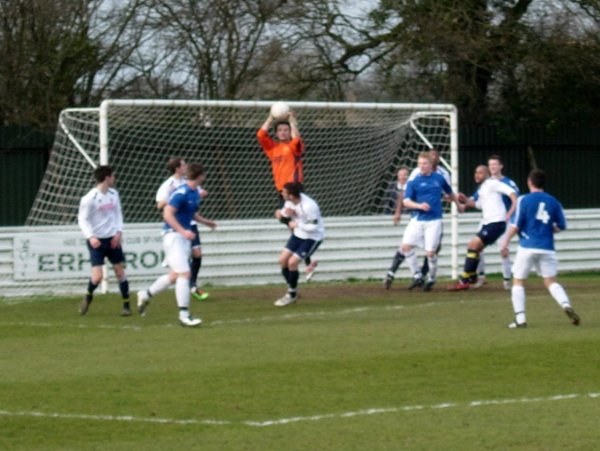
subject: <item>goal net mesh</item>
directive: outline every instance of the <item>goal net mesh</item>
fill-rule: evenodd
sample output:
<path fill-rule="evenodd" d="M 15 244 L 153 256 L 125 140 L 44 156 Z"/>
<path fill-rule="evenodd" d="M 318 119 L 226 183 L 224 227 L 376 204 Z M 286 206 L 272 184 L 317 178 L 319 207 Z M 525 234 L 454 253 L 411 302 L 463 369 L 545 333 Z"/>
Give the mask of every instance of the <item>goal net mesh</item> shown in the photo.
<path fill-rule="evenodd" d="M 155 194 L 160 185 L 169 175 L 165 164 L 171 156 L 181 156 L 188 162 L 202 162 L 207 174 L 205 187 L 209 195 L 200 213 L 215 220 L 271 218 L 278 203 L 269 161 L 258 144 L 256 132 L 268 116 L 269 102 L 172 102 L 165 104 L 151 104 L 141 101 L 120 101 L 107 107 L 108 163 L 116 169 L 116 187 L 120 193 L 125 222 L 155 222 L 161 220 L 155 205 Z M 305 143 L 304 166 L 304 188 L 307 194 L 317 200 L 324 216 L 355 216 L 383 214 L 388 207 L 387 191 L 399 167 L 415 168 L 418 153 L 436 147 L 445 161 L 450 162 L 450 109 L 438 108 L 434 105 L 354 104 L 289 103 L 297 116 L 300 132 Z M 91 174 L 94 166 L 100 164 L 100 108 L 64 110 L 61 114 L 47 170 L 27 220 L 27 225 L 49 225 L 72 224 L 76 222 L 79 200 L 94 184 Z"/>

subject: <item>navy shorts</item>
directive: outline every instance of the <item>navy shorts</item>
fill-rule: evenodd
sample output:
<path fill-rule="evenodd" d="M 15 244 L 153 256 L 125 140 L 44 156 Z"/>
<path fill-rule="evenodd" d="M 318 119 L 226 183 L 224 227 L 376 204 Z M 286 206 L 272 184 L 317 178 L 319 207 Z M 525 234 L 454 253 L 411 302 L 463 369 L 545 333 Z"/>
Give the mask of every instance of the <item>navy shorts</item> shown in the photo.
<path fill-rule="evenodd" d="M 195 233 L 195 237 L 194 238 L 191 242 L 191 246 L 192 250 L 194 248 L 201 247 L 200 235 L 196 224 L 192 224 L 190 230 Z"/>
<path fill-rule="evenodd" d="M 485 246 L 492 244 L 497 241 L 497 239 L 503 235 L 506 229 L 506 221 L 490 223 L 481 227 L 481 228 L 477 234 L 477 236 L 481 239 Z"/>
<path fill-rule="evenodd" d="M 89 240 L 86 241 L 87 246 L 90 253 L 91 266 L 102 266 L 106 257 L 113 265 L 124 262 L 125 258 L 124 257 L 123 251 L 121 246 L 113 249 L 110 244 L 112 238 L 104 238 L 100 240 L 101 245 L 95 249 L 90 245 Z"/>
<path fill-rule="evenodd" d="M 322 241 L 317 241 L 310 239 L 302 239 L 292 234 L 289 239 L 285 247 L 286 249 L 304 259 L 311 256 L 318 248 Z"/>

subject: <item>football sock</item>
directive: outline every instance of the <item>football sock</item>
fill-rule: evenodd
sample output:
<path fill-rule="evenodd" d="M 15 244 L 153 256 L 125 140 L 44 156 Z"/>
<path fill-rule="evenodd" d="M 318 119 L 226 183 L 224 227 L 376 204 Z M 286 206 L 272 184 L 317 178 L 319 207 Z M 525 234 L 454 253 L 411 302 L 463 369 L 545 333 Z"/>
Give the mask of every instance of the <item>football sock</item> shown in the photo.
<path fill-rule="evenodd" d="M 177 278 L 175 286 L 175 292 L 176 296 L 177 304 L 181 311 L 182 307 L 187 310 L 189 306 L 190 298 L 189 279 L 181 276 Z"/>
<path fill-rule="evenodd" d="M 555 282 L 548 287 L 548 289 L 551 295 L 559 305 L 563 308 L 571 306 L 570 301 L 567 294 L 562 286 L 559 283 Z"/>
<path fill-rule="evenodd" d="M 171 285 L 169 275 L 163 275 L 156 279 L 154 283 L 150 287 L 147 291 L 148 295 L 151 297 L 167 289 Z"/>
<path fill-rule="evenodd" d="M 515 319 L 517 323 L 521 324 L 526 322 L 525 307 L 526 301 L 525 294 L 525 290 L 523 286 L 513 285 L 511 289 L 511 300 L 513 305 L 513 309 L 515 313 Z"/>
<path fill-rule="evenodd" d="M 467 254 L 464 265 L 464 269 L 463 273 L 461 277 L 461 281 L 466 282 L 470 282 L 477 274 L 477 269 L 479 261 L 479 251 L 472 249 L 468 249 Z"/>
<path fill-rule="evenodd" d="M 192 257 L 190 267 L 191 273 L 190 284 L 190 288 L 192 287 L 196 287 L 198 274 L 202 264 L 202 257 Z"/>
<path fill-rule="evenodd" d="M 288 278 L 289 282 L 289 285 L 290 289 L 294 291 L 294 295 L 295 297 L 295 293 L 298 283 L 299 275 L 299 271 L 297 270 L 293 271 L 291 270 L 290 269 Z"/>
<path fill-rule="evenodd" d="M 414 249 L 409 252 L 410 253 L 404 254 L 404 256 L 409 267 L 411 271 L 411 273 L 415 275 L 419 273 L 419 266 L 417 261 L 417 257 L 415 252 Z"/>
<path fill-rule="evenodd" d="M 121 293 L 122 298 L 125 299 L 129 299 L 129 286 L 128 281 L 129 280 L 125 279 L 119 282 L 119 289 Z"/>
<path fill-rule="evenodd" d="M 432 257 L 427 257 L 429 269 L 429 279 L 431 280 L 435 280 L 437 272 L 437 265 L 438 257 L 435 253 Z"/>
<path fill-rule="evenodd" d="M 288 268 L 286 267 L 285 267 L 281 269 L 281 272 L 285 280 L 288 285 L 290 284 L 289 280 L 289 276 L 290 272 Z"/>
<path fill-rule="evenodd" d="M 396 272 L 403 261 L 404 261 L 405 257 L 400 251 L 397 251 L 393 258 L 392 263 L 392 264 L 389 269 L 388 274 L 392 275 L 393 276 Z"/>
<path fill-rule="evenodd" d="M 504 258 L 503 256 L 502 261 L 502 270 L 503 278 L 504 280 L 508 280 L 512 279 L 512 271 L 510 258 L 508 257 Z"/>
<path fill-rule="evenodd" d="M 479 260 L 477 268 L 477 273 L 480 275 L 484 275 L 485 273 L 485 261 L 484 254 L 482 253 L 480 253 L 479 258 Z"/>
<path fill-rule="evenodd" d="M 100 284 L 96 284 L 92 283 L 91 278 L 88 282 L 88 284 L 87 291 L 85 295 L 85 299 L 89 302 L 91 302 L 93 299 L 93 293 L 95 290 L 99 285 Z"/>
<path fill-rule="evenodd" d="M 421 272 L 422 276 L 423 277 L 428 274 L 429 270 L 430 270 L 429 266 L 429 262 L 427 257 L 425 257 L 423 264 L 421 268 Z"/>

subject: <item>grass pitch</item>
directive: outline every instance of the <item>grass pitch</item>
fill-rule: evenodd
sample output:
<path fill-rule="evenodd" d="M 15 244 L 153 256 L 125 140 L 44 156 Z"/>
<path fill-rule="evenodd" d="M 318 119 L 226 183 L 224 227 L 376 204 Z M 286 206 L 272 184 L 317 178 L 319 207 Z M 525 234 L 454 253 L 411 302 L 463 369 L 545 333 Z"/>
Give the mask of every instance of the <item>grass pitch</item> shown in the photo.
<path fill-rule="evenodd" d="M 600 366 L 597 359 L 600 340 L 597 275 L 565 275 L 560 279 L 583 323 L 574 328 L 544 288 L 540 279 L 530 279 L 527 292 L 528 329 L 506 330 L 513 317 L 509 294 L 496 279 L 478 291 L 447 293 L 441 280 L 431 293 L 407 292 L 404 281 L 397 281 L 390 291 L 382 290 L 380 282 L 301 285 L 301 301 L 286 308 L 274 308 L 272 302 L 283 293 L 283 287 L 212 288 L 208 301 L 192 301 L 192 312 L 205 320 L 201 329 L 180 328 L 172 290 L 152 299 L 146 317 L 119 318 L 120 300 L 116 295 L 97 296 L 86 318 L 77 314 L 79 298 L 21 301 L 0 301 L 0 449 L 123 449 L 281 450 L 518 449 L 596 449 L 600 439 L 597 415 L 600 408 Z"/>

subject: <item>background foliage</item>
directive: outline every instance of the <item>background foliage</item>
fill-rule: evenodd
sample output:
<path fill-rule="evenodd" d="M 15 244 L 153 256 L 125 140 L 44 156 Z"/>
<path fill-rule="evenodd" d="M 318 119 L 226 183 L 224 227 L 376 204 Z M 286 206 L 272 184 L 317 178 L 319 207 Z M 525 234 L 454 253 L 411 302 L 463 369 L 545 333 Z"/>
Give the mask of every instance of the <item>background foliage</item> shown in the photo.
<path fill-rule="evenodd" d="M 596 0 L 392 0 L 343 2 L 336 0 L 218 0 L 198 1 L 176 0 L 87 0 L 77 1 L 13 0 L 0 3 L 0 125 L 28 125 L 53 130 L 59 110 L 75 106 L 96 106 L 107 97 L 154 98 L 265 99 L 360 101 L 434 101 L 455 103 L 459 108 L 462 125 L 531 126 L 550 128 L 562 126 L 598 126 L 595 108 L 600 102 L 600 2 Z"/>

